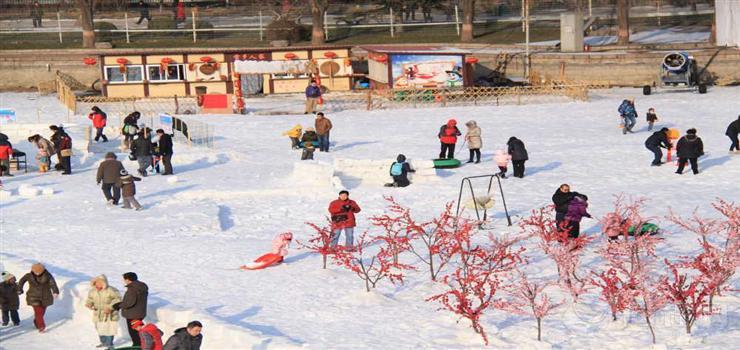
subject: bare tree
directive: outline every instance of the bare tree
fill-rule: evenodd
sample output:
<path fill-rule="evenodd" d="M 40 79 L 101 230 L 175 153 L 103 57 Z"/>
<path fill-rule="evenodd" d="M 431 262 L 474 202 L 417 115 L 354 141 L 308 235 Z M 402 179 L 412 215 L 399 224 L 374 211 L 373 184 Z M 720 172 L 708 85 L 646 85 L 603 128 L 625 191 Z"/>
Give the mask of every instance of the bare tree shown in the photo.
<path fill-rule="evenodd" d="M 312 30 L 312 45 L 321 45 L 325 44 L 326 40 L 324 29 L 324 13 L 326 12 L 328 5 L 328 0 L 311 0 Z"/>
<path fill-rule="evenodd" d="M 461 35 L 461 41 L 466 42 L 472 42 L 473 38 L 473 24 L 474 18 L 475 0 L 463 0 L 462 3 L 463 16 L 463 21 Z"/>
<path fill-rule="evenodd" d="M 80 20 L 83 31 L 83 48 L 94 48 L 95 44 L 95 36 L 93 18 L 93 0 L 76 0 L 79 9 L 81 14 Z"/>
<path fill-rule="evenodd" d="M 629 38 L 630 34 L 629 29 L 629 16 L 630 0 L 617 0 L 617 6 L 618 28 L 618 45 L 629 45 Z"/>

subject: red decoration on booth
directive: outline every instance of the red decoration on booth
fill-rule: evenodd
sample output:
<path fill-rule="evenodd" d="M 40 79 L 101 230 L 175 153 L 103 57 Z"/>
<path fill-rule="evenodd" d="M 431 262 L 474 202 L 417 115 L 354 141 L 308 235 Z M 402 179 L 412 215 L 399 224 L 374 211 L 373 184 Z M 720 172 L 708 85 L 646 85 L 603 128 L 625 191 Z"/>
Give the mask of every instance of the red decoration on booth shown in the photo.
<path fill-rule="evenodd" d="M 92 57 L 86 57 L 83 59 L 83 63 L 86 65 L 90 65 L 91 66 L 97 64 L 97 62 L 96 58 Z"/>
<path fill-rule="evenodd" d="M 204 57 L 200 57 L 200 61 L 204 63 L 207 63 L 213 61 L 213 58 L 209 56 L 202 56 Z"/>
<path fill-rule="evenodd" d="M 338 56 L 335 52 L 331 51 L 327 51 L 329 52 L 325 52 L 324 55 L 327 58 L 332 59 L 337 57 Z"/>
<path fill-rule="evenodd" d="M 165 57 L 160 60 L 160 69 L 161 71 L 165 71 L 166 70 L 168 65 L 174 62 L 173 58 Z"/>
<path fill-rule="evenodd" d="M 294 53 L 286 53 L 284 56 L 285 58 L 289 60 L 293 60 L 297 58 L 298 56 Z"/>
<path fill-rule="evenodd" d="M 126 64 L 129 63 L 129 60 L 125 58 L 119 58 L 115 60 L 119 65 L 119 71 L 122 73 L 126 72 Z"/>
<path fill-rule="evenodd" d="M 465 61 L 469 64 L 475 64 L 479 62 L 479 59 L 476 57 L 474 57 L 470 56 L 472 57 L 467 57 Z"/>

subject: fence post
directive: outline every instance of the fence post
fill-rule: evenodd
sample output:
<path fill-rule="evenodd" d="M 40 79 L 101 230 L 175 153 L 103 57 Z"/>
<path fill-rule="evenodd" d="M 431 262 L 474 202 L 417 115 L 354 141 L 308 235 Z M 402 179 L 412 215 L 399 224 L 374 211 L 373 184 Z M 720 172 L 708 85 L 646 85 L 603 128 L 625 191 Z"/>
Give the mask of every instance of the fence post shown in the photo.
<path fill-rule="evenodd" d="M 125 18 L 125 28 L 126 42 L 130 44 L 129 28 L 128 20 L 128 16 L 127 12 L 124 12 Z"/>
<path fill-rule="evenodd" d="M 192 14 L 192 19 L 193 37 L 193 42 L 195 43 L 197 42 L 196 23 L 196 8 L 194 8 L 191 10 Z"/>
<path fill-rule="evenodd" d="M 58 27 L 59 41 L 61 43 L 63 43 L 63 39 L 61 25 L 61 17 L 59 12 L 57 12 Z"/>
<path fill-rule="evenodd" d="M 441 98 L 443 107 L 446 107 L 447 105 L 447 93 L 446 95 L 447 89 L 443 89 L 441 90 L 442 96 Z"/>
<path fill-rule="evenodd" d="M 325 10 L 323 15 L 324 19 L 324 28 L 325 40 L 328 40 L 329 38 L 329 31 L 327 19 L 328 19 L 328 11 Z"/>
<path fill-rule="evenodd" d="M 263 39 L 263 25 L 262 12 L 260 9 L 259 14 L 259 36 L 261 42 Z"/>
<path fill-rule="evenodd" d="M 372 110 L 372 89 L 368 89 L 366 99 L 367 103 L 366 108 L 368 110 Z"/>
<path fill-rule="evenodd" d="M 394 20 L 393 9 L 391 6 L 390 11 L 390 33 L 391 37 L 394 37 Z"/>
<path fill-rule="evenodd" d="M 460 36 L 460 29 L 459 14 L 458 5 L 455 5 L 454 9 L 455 15 L 455 24 L 456 28 L 457 36 Z"/>

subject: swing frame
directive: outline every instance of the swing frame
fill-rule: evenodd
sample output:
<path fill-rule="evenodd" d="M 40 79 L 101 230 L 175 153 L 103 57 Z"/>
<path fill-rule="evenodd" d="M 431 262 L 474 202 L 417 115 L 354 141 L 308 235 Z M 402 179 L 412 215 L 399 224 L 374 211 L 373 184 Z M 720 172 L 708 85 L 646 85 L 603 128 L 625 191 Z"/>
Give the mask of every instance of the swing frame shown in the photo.
<path fill-rule="evenodd" d="M 491 174 L 489 175 L 482 175 L 466 177 L 461 180 L 460 187 L 456 209 L 456 217 L 459 217 L 462 197 L 466 182 L 470 190 L 473 200 L 476 216 L 479 222 L 485 221 L 487 217 L 487 208 L 483 207 L 483 221 L 481 218 L 479 210 L 479 206 L 476 200 L 475 192 L 472 185 L 471 179 L 484 178 L 488 178 L 488 190 L 487 192 L 489 195 L 493 184 L 493 179 L 497 178 L 498 185 L 508 224 L 508 226 L 512 226 L 512 222 L 507 207 L 504 194 L 499 175 L 497 174 Z"/>

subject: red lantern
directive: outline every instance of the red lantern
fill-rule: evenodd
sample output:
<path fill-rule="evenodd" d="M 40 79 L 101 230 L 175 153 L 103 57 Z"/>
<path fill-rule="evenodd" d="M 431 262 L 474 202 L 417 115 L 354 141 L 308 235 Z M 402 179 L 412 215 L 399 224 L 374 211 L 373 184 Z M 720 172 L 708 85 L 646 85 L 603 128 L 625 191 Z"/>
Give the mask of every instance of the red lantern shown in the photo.
<path fill-rule="evenodd" d="M 117 61 L 116 62 L 120 65 L 124 65 L 128 63 L 129 62 L 128 59 L 124 58 L 119 58 L 115 60 Z"/>
<path fill-rule="evenodd" d="M 475 64 L 479 62 L 479 59 L 476 57 L 474 57 L 470 56 L 472 57 L 467 57 L 465 61 L 469 64 Z"/>
<path fill-rule="evenodd" d="M 296 54 L 292 53 L 286 53 L 284 56 L 285 58 L 289 60 L 293 60 L 297 58 L 298 56 Z"/>
<path fill-rule="evenodd" d="M 91 66 L 97 64 L 97 62 L 96 58 L 92 57 L 86 57 L 83 59 L 83 63 L 86 65 L 90 65 Z"/>
<path fill-rule="evenodd" d="M 324 55 L 327 58 L 332 59 L 337 57 L 338 56 L 335 52 L 329 51 L 327 52 L 325 52 Z"/>
<path fill-rule="evenodd" d="M 214 60 L 213 59 L 213 58 L 209 56 L 203 56 L 205 57 L 200 57 L 200 61 L 204 63 L 208 63 Z"/>
<path fill-rule="evenodd" d="M 378 55 L 374 57 L 374 61 L 375 60 L 378 62 L 383 63 L 387 62 L 387 58 L 388 59 L 387 55 Z"/>
<path fill-rule="evenodd" d="M 161 59 L 160 64 L 160 69 L 161 71 L 165 71 L 166 70 L 168 65 L 174 62 L 173 58 L 165 57 Z"/>
<path fill-rule="evenodd" d="M 121 73 L 125 73 L 126 71 L 126 64 L 129 62 L 128 59 L 124 58 L 119 58 L 115 61 L 119 64 L 119 70 Z"/>

